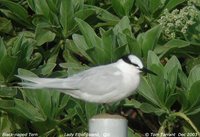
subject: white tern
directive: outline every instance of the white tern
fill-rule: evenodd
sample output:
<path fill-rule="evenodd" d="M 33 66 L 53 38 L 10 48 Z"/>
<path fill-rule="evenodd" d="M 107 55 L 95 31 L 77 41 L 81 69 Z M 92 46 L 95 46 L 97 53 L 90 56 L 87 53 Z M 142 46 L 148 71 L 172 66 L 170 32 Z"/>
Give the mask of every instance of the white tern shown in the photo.
<path fill-rule="evenodd" d="M 16 76 L 20 78 L 24 81 L 20 84 L 29 88 L 42 88 L 57 89 L 64 93 L 76 98 L 89 102 L 98 103 L 110 103 L 118 101 L 123 99 L 127 97 L 133 93 L 137 88 L 139 84 L 140 80 L 140 73 L 142 71 L 156 75 L 155 73 L 149 70 L 144 67 L 141 61 L 137 56 L 133 55 L 127 55 L 118 60 L 117 62 L 106 65 L 97 66 L 84 71 L 67 78 L 40 78 L 21 76 Z"/>

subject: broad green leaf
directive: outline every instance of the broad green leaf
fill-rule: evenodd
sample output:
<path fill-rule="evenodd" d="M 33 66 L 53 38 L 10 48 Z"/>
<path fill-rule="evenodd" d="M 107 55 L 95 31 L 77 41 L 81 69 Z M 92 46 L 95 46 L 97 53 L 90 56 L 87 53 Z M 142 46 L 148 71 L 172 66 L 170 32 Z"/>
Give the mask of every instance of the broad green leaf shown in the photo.
<path fill-rule="evenodd" d="M 96 34 L 92 27 L 84 21 L 80 19 L 77 18 L 75 19 L 78 24 L 79 28 L 82 33 L 89 48 L 96 47 L 102 47 L 100 46 L 101 44 L 101 40 Z"/>
<path fill-rule="evenodd" d="M 188 78 L 188 89 L 190 89 L 195 82 L 199 80 L 200 80 L 200 65 L 197 65 L 194 67 L 193 68 L 190 72 Z"/>
<path fill-rule="evenodd" d="M 186 74 L 182 71 L 179 71 L 178 74 L 178 78 L 181 84 L 182 88 L 186 91 L 188 88 L 187 78 Z"/>
<path fill-rule="evenodd" d="M 0 63 L 1 61 L 3 58 L 3 57 L 7 55 L 7 51 L 5 46 L 4 43 L 3 39 L 1 37 L 0 40 Z"/>
<path fill-rule="evenodd" d="M 59 106 L 60 111 L 65 108 L 69 101 L 70 97 L 71 96 L 65 95 L 63 95 L 61 101 L 60 105 Z"/>
<path fill-rule="evenodd" d="M 13 113 L 17 113 L 21 116 L 27 119 L 31 119 L 30 120 L 35 122 L 38 121 L 45 121 L 46 119 L 46 118 L 42 116 L 38 110 L 39 109 L 32 106 L 32 105 L 19 99 L 14 99 L 15 104 L 15 108 L 14 106 L 11 110 Z"/>
<path fill-rule="evenodd" d="M 9 115 L 4 115 L 6 114 L 0 116 L 0 132 L 1 136 L 2 134 L 8 132 L 6 133 L 11 133 L 14 129 L 15 125 L 16 126 L 12 120 Z"/>
<path fill-rule="evenodd" d="M 12 100 L 0 99 L 0 108 L 2 109 L 6 109 L 4 110 L 11 108 L 15 106 L 15 102 Z"/>
<path fill-rule="evenodd" d="M 162 4 L 161 0 L 150 0 L 149 3 L 149 9 L 151 13 L 152 14 L 154 14 L 160 7 L 161 9 Z"/>
<path fill-rule="evenodd" d="M 127 99 L 126 98 L 125 103 L 123 106 L 128 107 L 140 108 L 140 107 L 142 103 L 134 99 L 129 100 Z"/>
<path fill-rule="evenodd" d="M 3 98 L 7 97 L 5 98 L 11 98 L 17 95 L 17 88 L 4 87 L 0 87 L 0 97 L 5 97 Z"/>
<path fill-rule="evenodd" d="M 163 114 L 164 113 L 166 112 L 164 110 L 154 106 L 148 103 L 142 103 L 140 107 L 140 110 L 144 112 L 145 113 L 154 113 L 159 116 Z"/>
<path fill-rule="evenodd" d="M 61 1 L 59 0 L 48 0 L 47 5 L 48 3 L 48 6 L 51 10 L 53 13 L 57 13 L 59 8 L 58 8 L 60 5 Z"/>
<path fill-rule="evenodd" d="M 164 75 L 165 79 L 167 79 L 169 83 L 171 89 L 173 92 L 176 86 L 177 80 L 178 70 L 179 70 L 183 69 L 181 68 L 181 64 L 180 63 L 176 57 L 177 56 L 172 56 L 172 58 L 170 58 L 170 59 L 166 64 L 164 68 Z"/>
<path fill-rule="evenodd" d="M 94 14 L 95 14 L 94 10 L 86 8 L 87 9 L 81 9 L 74 13 L 74 16 L 83 20 L 87 19 L 88 17 Z"/>
<path fill-rule="evenodd" d="M 49 8 L 46 0 L 41 0 L 43 1 L 39 0 L 31 0 L 33 1 L 29 0 L 29 4 L 30 4 L 32 8 L 35 12 L 37 14 L 45 16 L 47 19 L 49 17 L 50 9 Z"/>
<path fill-rule="evenodd" d="M 105 54 L 105 52 L 103 48 L 102 47 L 103 43 L 102 45 L 102 40 L 98 37 L 94 31 L 91 26 L 84 21 L 80 19 L 76 18 L 75 20 L 77 21 L 79 28 L 82 33 L 89 48 L 86 52 L 92 59 L 93 60 L 95 61 L 95 64 L 100 64 L 98 65 L 106 63 L 106 59 L 104 58 Z"/>
<path fill-rule="evenodd" d="M 165 7 L 165 8 L 169 10 L 169 11 L 176 7 L 178 5 L 186 1 L 184 0 L 169 0 Z"/>
<path fill-rule="evenodd" d="M 147 66 L 149 69 L 151 65 L 154 64 L 158 66 L 162 67 L 162 66 L 158 57 L 153 51 L 149 51 L 148 54 L 147 62 Z"/>
<path fill-rule="evenodd" d="M 106 58 L 108 59 L 108 63 L 113 62 L 114 55 L 112 54 L 114 54 L 114 50 L 116 47 L 116 37 L 114 35 L 112 30 L 107 30 L 109 31 L 104 32 L 102 35 L 103 46 L 105 53 Z"/>
<path fill-rule="evenodd" d="M 143 0 L 136 0 L 136 1 L 135 5 L 139 8 L 144 15 L 150 16 L 150 13 L 152 12 L 150 12 L 148 7 L 149 3 L 149 1 Z"/>
<path fill-rule="evenodd" d="M 112 6 L 115 11 L 119 16 L 123 17 L 124 16 L 128 16 L 131 11 L 131 10 L 133 6 L 134 0 L 112 0 L 112 2 L 111 0 Z"/>
<path fill-rule="evenodd" d="M 44 27 L 45 24 L 38 24 L 36 27 L 35 38 L 37 42 L 37 46 L 38 44 L 39 46 L 44 44 L 44 43 L 53 41 L 55 38 L 56 34 Z"/>
<path fill-rule="evenodd" d="M 120 58 L 126 54 L 127 54 L 126 49 L 127 49 L 127 45 L 124 45 L 119 47 L 114 50 L 114 56 L 115 54 L 114 59 L 115 60 L 116 60 Z"/>
<path fill-rule="evenodd" d="M 11 21 L 5 18 L 1 17 L 0 18 L 0 33 L 9 33 L 13 28 Z"/>
<path fill-rule="evenodd" d="M 84 6 L 88 9 L 90 9 L 94 11 L 95 12 L 96 12 L 97 17 L 102 20 L 105 21 L 109 22 L 116 23 L 119 21 L 119 18 L 116 16 L 112 14 L 106 10 L 103 9 L 95 6 L 89 5 Z"/>
<path fill-rule="evenodd" d="M 156 47 L 154 51 L 156 54 L 160 54 L 159 56 L 161 59 L 164 55 L 172 50 L 175 50 L 177 48 L 182 48 L 186 47 L 190 45 L 190 43 L 186 41 L 177 39 L 173 39 L 167 42 L 167 43 L 162 46 L 160 46 Z"/>
<path fill-rule="evenodd" d="M 85 52 L 92 58 L 92 61 L 93 59 L 96 65 L 106 64 L 108 61 L 106 57 L 105 59 L 105 53 L 104 49 L 103 49 L 100 47 L 94 47 L 89 49 Z"/>
<path fill-rule="evenodd" d="M 25 69 L 19 68 L 18 71 L 18 75 L 24 76 L 37 77 L 38 77 L 36 74 L 30 71 Z"/>
<path fill-rule="evenodd" d="M 55 63 L 49 63 L 45 64 L 41 66 L 33 72 L 37 73 L 36 74 L 48 75 L 51 74 L 56 65 Z"/>
<path fill-rule="evenodd" d="M 34 11 L 36 11 L 36 6 L 34 0 L 27 0 L 27 2 L 30 8 Z"/>
<path fill-rule="evenodd" d="M 126 36 L 127 40 L 130 53 L 132 53 L 137 56 L 141 57 L 141 48 L 138 43 L 136 39 L 135 38 L 128 35 Z"/>
<path fill-rule="evenodd" d="M 138 133 L 137 133 L 130 128 L 128 128 L 128 137 L 140 137 L 142 136 Z"/>
<path fill-rule="evenodd" d="M 195 82 L 194 82 L 191 87 L 189 91 L 188 92 L 188 99 L 190 103 L 190 106 L 191 108 L 195 106 L 195 105 L 199 105 L 200 107 L 200 96 L 199 92 L 200 84 L 200 80 L 199 80 Z"/>
<path fill-rule="evenodd" d="M 196 58 L 193 57 L 186 60 L 186 64 L 185 65 L 187 72 L 190 72 L 192 68 L 199 64 L 200 64 L 200 56 Z"/>
<path fill-rule="evenodd" d="M 72 35 L 73 41 L 74 42 L 76 47 L 77 47 L 76 51 L 79 52 L 90 61 L 93 62 L 93 61 L 90 56 L 88 56 L 87 52 L 86 54 L 86 50 L 90 49 L 89 48 L 88 45 L 87 45 L 85 40 L 83 36 L 76 34 L 74 34 Z"/>
<path fill-rule="evenodd" d="M 62 30 L 64 37 L 67 37 L 70 30 L 73 26 L 75 22 L 74 21 L 74 12 L 72 0 L 61 0 L 60 11 L 60 22 L 63 30 Z"/>
<path fill-rule="evenodd" d="M 8 0 L 1 0 L 0 3 L 7 7 L 11 12 L 12 10 L 12 13 L 16 15 L 18 18 L 27 23 L 29 23 L 28 20 L 28 13 L 25 8 L 21 6 L 22 5 L 15 3 L 17 2 L 13 2 Z"/>
<path fill-rule="evenodd" d="M 174 101 L 177 101 L 178 96 L 179 98 L 179 94 L 175 93 L 171 93 L 167 98 L 166 96 L 165 106 L 169 109 L 171 109 L 172 105 L 176 102 Z M 183 102 L 182 103 L 183 105 Z"/>
<path fill-rule="evenodd" d="M 159 39 L 161 32 L 162 28 L 161 30 L 161 26 L 158 25 L 152 28 L 146 32 L 140 35 L 143 35 L 142 40 L 142 42 L 139 42 L 140 45 L 142 49 L 143 56 L 147 57 L 148 51 L 151 50 L 152 50 L 156 47 L 158 39 Z"/>
<path fill-rule="evenodd" d="M 154 95 L 156 94 L 155 93 L 151 87 L 149 82 L 143 77 L 142 77 L 140 81 L 140 84 L 138 88 L 139 91 L 137 92 L 149 101 L 154 104 L 158 106 L 160 105 L 158 101 L 158 97 Z"/>
<path fill-rule="evenodd" d="M 131 32 L 131 27 L 129 18 L 126 16 L 124 16 L 118 23 L 118 25 L 117 23 L 113 29 L 114 33 L 114 34 L 123 33 L 124 30 L 129 30 L 127 31 Z"/>
<path fill-rule="evenodd" d="M 125 2 L 127 0 L 123 1 L 125 0 L 121 1 L 123 0 L 111 0 L 112 6 L 112 7 L 116 13 L 120 16 L 128 15 L 125 11 L 124 6 L 122 2 Z"/>
<path fill-rule="evenodd" d="M 166 91 L 166 85 L 167 83 L 165 79 L 164 78 L 164 72 L 163 67 L 160 67 L 154 64 L 153 64 L 150 66 L 150 70 L 154 70 L 152 71 L 156 72 L 157 76 L 149 74 L 148 75 L 148 79 L 149 83 L 150 83 L 155 95 L 153 96 L 158 97 L 159 103 L 159 104 L 161 107 L 164 103 L 166 99 L 166 98 L 168 95 Z"/>
<path fill-rule="evenodd" d="M 17 69 L 16 66 L 17 68 L 16 64 L 17 66 L 16 62 L 17 64 L 17 58 L 11 57 L 7 55 L 1 60 L 0 65 L 0 72 L 1 74 L 4 78 L 6 82 L 9 82 L 15 73 L 16 73 Z"/>
<path fill-rule="evenodd" d="M 86 102 L 85 105 L 86 116 L 88 120 L 96 114 L 97 114 L 98 105 L 96 104 Z"/>

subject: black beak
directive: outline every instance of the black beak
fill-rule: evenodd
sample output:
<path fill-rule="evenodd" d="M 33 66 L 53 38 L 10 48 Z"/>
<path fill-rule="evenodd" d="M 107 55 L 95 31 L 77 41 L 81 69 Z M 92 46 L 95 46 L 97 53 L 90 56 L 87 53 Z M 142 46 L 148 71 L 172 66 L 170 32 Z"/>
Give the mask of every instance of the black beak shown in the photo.
<path fill-rule="evenodd" d="M 141 69 L 140 70 L 146 73 L 152 74 L 157 76 L 157 74 L 150 70 L 144 67 Z"/>

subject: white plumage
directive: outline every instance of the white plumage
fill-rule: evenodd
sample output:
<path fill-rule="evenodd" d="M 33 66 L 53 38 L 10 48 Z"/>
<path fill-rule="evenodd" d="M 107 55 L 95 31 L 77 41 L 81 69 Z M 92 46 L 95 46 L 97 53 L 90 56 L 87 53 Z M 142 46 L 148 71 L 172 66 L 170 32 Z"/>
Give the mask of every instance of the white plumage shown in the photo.
<path fill-rule="evenodd" d="M 142 71 L 146 71 L 150 73 L 155 74 L 151 71 L 144 68 L 142 63 L 140 59 L 133 55 L 129 55 L 120 59 L 116 62 L 111 64 L 94 67 L 72 76 L 67 78 L 40 78 L 20 76 L 16 76 L 23 80 L 22 85 L 28 88 L 44 88 L 57 89 L 64 93 L 85 101 L 99 103 L 109 103 L 118 101 L 123 99 L 129 96 L 135 91 L 138 86 L 140 81 L 140 77 L 139 73 Z"/>

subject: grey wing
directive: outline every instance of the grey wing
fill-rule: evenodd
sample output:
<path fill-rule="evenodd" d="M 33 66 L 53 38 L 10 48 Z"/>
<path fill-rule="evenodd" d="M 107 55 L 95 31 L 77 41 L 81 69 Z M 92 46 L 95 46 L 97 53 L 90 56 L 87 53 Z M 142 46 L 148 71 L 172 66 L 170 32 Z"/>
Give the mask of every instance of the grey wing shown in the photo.
<path fill-rule="evenodd" d="M 79 79 L 78 82 L 77 84 L 76 82 L 76 87 L 82 92 L 88 93 L 89 94 L 102 95 L 110 92 L 113 90 L 114 90 L 120 86 L 120 82 L 121 83 L 123 78 L 121 72 L 118 68 L 111 66 L 99 66 L 101 67 L 97 67 L 84 71 L 84 72 L 74 76 L 75 77 L 71 77 L 71 80 L 75 79 Z"/>

